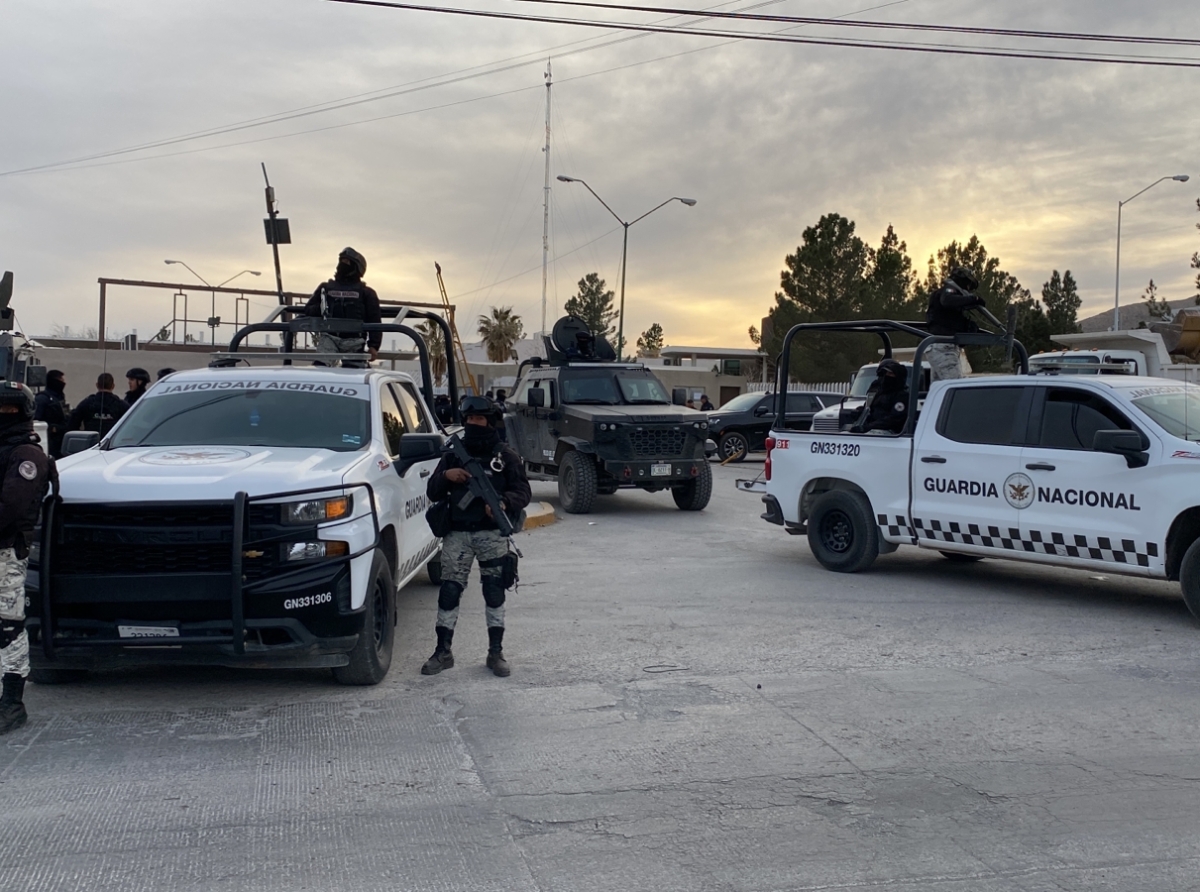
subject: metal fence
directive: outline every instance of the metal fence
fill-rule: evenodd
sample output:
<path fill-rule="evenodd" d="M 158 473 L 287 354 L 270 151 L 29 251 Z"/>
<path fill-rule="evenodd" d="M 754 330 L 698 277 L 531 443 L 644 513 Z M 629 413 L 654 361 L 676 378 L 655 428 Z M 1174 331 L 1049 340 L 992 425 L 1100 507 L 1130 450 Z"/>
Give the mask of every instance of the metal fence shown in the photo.
<path fill-rule="evenodd" d="M 812 392 L 846 394 L 849 390 L 849 381 L 844 380 L 839 382 L 809 383 L 789 383 L 787 392 Z M 747 384 L 747 392 L 765 392 L 774 390 L 773 383 L 752 382 Z"/>

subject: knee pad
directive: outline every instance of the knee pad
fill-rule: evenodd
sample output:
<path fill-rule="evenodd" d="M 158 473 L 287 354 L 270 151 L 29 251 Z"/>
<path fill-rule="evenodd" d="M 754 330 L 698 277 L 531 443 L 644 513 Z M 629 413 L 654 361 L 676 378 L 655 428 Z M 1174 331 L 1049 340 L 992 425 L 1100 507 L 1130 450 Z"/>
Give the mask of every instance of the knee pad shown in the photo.
<path fill-rule="evenodd" d="M 440 610 L 448 611 L 456 609 L 459 605 L 462 593 L 464 588 L 461 584 L 451 581 L 444 581 L 440 588 L 438 606 Z"/>
<path fill-rule="evenodd" d="M 497 608 L 503 605 L 506 599 L 506 592 L 504 588 L 502 580 L 499 576 L 484 576 L 481 581 L 484 599 L 487 607 L 492 608 Z"/>
<path fill-rule="evenodd" d="M 2 620 L 0 623 L 0 650 L 4 649 L 16 641 L 24 630 L 25 624 L 25 620 Z"/>

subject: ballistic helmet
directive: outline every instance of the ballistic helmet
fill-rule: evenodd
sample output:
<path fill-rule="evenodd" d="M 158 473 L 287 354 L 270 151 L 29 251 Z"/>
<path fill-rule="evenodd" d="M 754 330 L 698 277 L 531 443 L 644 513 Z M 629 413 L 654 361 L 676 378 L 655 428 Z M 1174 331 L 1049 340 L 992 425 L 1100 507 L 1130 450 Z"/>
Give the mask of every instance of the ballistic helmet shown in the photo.
<path fill-rule="evenodd" d="M 963 267 L 956 267 L 950 274 L 949 279 L 965 291 L 969 293 L 973 293 L 979 288 L 979 280 L 976 274 L 970 269 Z"/>
<path fill-rule="evenodd" d="M 354 249 L 350 247 L 345 247 L 339 255 L 339 262 L 345 262 L 355 270 L 359 278 L 364 277 L 367 267 L 367 263 L 365 257 Z"/>
<path fill-rule="evenodd" d="M 880 361 L 876 374 L 879 379 L 883 379 L 887 377 L 894 377 L 898 382 L 902 386 L 907 383 L 907 368 L 901 363 L 891 358 Z"/>
<path fill-rule="evenodd" d="M 501 415 L 501 410 L 493 401 L 483 396 L 469 396 L 462 401 L 460 411 L 463 418 L 472 415 L 479 415 L 488 419 L 489 423 L 494 425 L 499 419 Z"/>
<path fill-rule="evenodd" d="M 33 421 L 35 410 L 35 398 L 32 390 L 23 384 L 13 381 L 2 381 L 0 385 L 0 405 L 15 405 L 23 421 Z"/>
<path fill-rule="evenodd" d="M 147 385 L 152 381 L 149 374 L 146 370 L 139 367 L 128 369 L 125 376 L 128 379 L 132 379 Z"/>

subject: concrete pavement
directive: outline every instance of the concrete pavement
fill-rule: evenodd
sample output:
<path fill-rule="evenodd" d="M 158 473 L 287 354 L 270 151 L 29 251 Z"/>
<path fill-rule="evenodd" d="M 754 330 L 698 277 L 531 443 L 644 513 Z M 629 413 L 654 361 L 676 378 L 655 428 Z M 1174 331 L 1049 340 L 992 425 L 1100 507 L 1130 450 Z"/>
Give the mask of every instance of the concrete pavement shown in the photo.
<path fill-rule="evenodd" d="M 679 513 L 668 494 L 623 493 L 598 499 L 596 511 L 522 534 L 522 584 L 510 601 L 507 652 L 515 674 L 500 680 L 486 672 L 482 596 L 473 580 L 455 641 L 457 667 L 431 679 L 417 673 L 432 647 L 436 589 L 420 583 L 400 593 L 399 655 L 386 682 L 370 689 L 337 688 L 325 674 L 192 669 L 126 671 L 59 688 L 29 686 L 30 725 L 0 741 L 0 890 L 534 890 L 538 892 L 875 889 L 998 890 L 1189 890 L 1200 885 L 1200 762 L 1197 757 L 1200 634 L 1172 585 L 989 561 L 965 566 L 905 548 L 858 577 L 832 575 L 815 564 L 804 542 L 760 521 L 758 498 L 733 492 L 733 479 L 757 472 L 752 463 L 717 469 L 714 502 L 702 514 Z M 554 486 L 534 483 L 534 498 L 557 504 Z"/>

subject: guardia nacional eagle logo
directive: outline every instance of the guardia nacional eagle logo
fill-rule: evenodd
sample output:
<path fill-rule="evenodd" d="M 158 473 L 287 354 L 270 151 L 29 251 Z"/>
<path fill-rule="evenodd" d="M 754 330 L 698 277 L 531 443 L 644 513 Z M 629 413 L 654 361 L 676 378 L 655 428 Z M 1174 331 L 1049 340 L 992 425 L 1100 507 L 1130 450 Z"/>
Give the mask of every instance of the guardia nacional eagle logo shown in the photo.
<path fill-rule="evenodd" d="M 1023 510 L 1031 506 L 1035 500 L 1036 490 L 1033 482 L 1030 477 L 1022 473 L 1015 473 L 1007 478 L 1003 486 L 1005 499 L 1013 507 L 1019 510 Z"/>

